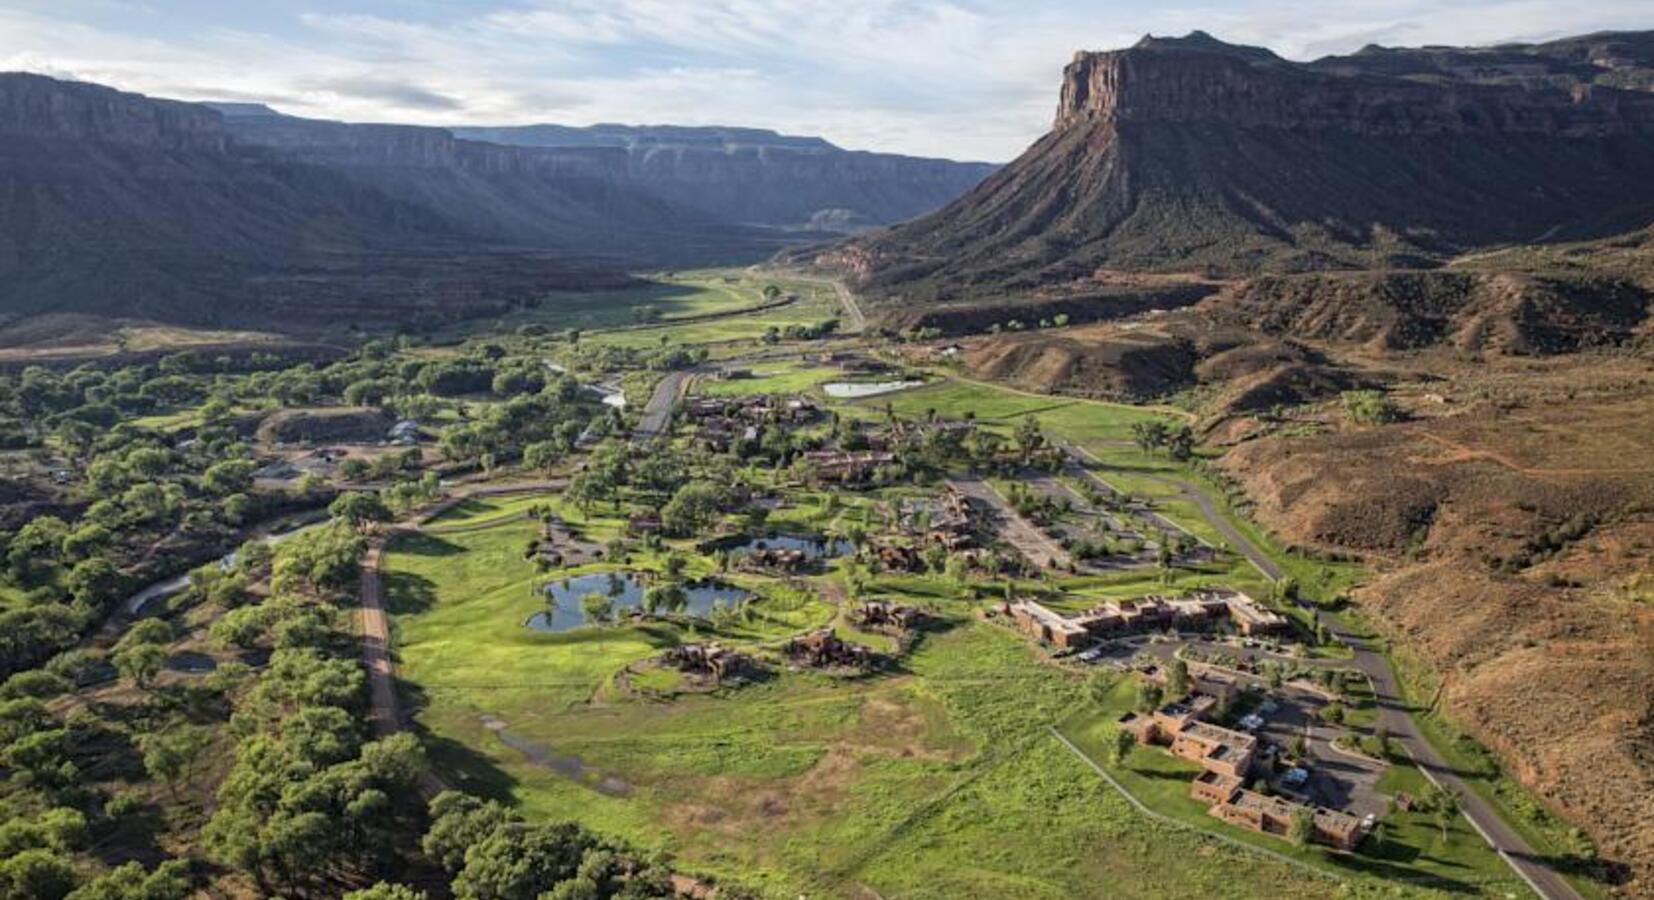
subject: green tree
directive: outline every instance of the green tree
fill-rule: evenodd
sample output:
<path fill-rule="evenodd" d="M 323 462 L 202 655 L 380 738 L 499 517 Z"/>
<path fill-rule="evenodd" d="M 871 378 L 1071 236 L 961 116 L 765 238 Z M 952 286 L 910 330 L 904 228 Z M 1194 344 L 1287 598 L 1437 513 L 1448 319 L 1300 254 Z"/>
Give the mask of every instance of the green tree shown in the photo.
<path fill-rule="evenodd" d="M 1110 699 L 1116 680 L 1107 672 L 1099 670 L 1088 676 L 1086 684 L 1088 697 L 1096 704 L 1100 706 L 1106 706 Z"/>
<path fill-rule="evenodd" d="M 166 649 L 156 644 L 146 643 L 138 643 L 115 651 L 112 655 L 112 661 L 122 676 L 127 678 L 140 688 L 147 689 L 166 664 L 169 658 Z"/>
<path fill-rule="evenodd" d="M 673 535 L 687 536 L 696 534 L 712 525 L 720 517 L 727 494 L 723 487 L 708 481 L 691 481 L 681 487 L 661 510 L 662 527 Z"/>
<path fill-rule="evenodd" d="M 1447 839 L 1449 829 L 1461 812 L 1461 797 L 1454 789 L 1446 787 L 1434 787 L 1428 796 L 1428 805 L 1431 810 L 1432 816 L 1438 825 L 1442 840 Z"/>
<path fill-rule="evenodd" d="M 175 797 L 178 784 L 189 778 L 200 755 L 211 742 L 211 733 L 206 727 L 185 725 L 163 733 L 146 735 L 140 739 L 139 745 L 143 752 L 143 763 L 150 776 L 165 783 Z"/>
<path fill-rule="evenodd" d="M 1025 459 L 1045 446 L 1045 438 L 1038 419 L 1033 416 L 1025 416 L 1015 426 L 1014 439 L 1020 452 Z"/>
<path fill-rule="evenodd" d="M 1145 452 L 1149 452 L 1166 445 L 1169 433 L 1168 426 L 1161 420 L 1151 420 L 1146 422 L 1136 422 L 1131 425 L 1131 431 L 1134 442 Z"/>
<path fill-rule="evenodd" d="M 1302 847 L 1308 845 L 1314 834 L 1314 812 L 1307 807 L 1299 806 L 1292 811 L 1289 825 L 1288 836 L 1290 842 L 1297 846 Z"/>
<path fill-rule="evenodd" d="M 1128 759 L 1137 742 L 1135 737 L 1128 731 L 1122 728 L 1115 727 L 1110 729 L 1105 739 L 1105 747 L 1110 763 L 1116 767 L 1123 766 Z"/>
<path fill-rule="evenodd" d="M 1390 423 L 1398 421 L 1405 417 L 1401 409 L 1380 391 L 1376 390 L 1345 391 L 1341 396 L 1346 418 L 1353 423 L 1369 425 Z"/>
<path fill-rule="evenodd" d="M 377 494 L 357 491 L 348 491 L 338 496 L 329 506 L 329 515 L 336 520 L 346 522 L 359 529 L 371 522 L 383 522 L 391 519 L 392 513 Z"/>
<path fill-rule="evenodd" d="M 586 620 L 591 623 L 598 624 L 607 623 L 613 615 L 614 607 L 612 599 L 602 593 L 592 592 L 581 597 L 580 605 Z"/>
<path fill-rule="evenodd" d="M 75 600 L 94 609 L 103 609 L 119 599 L 126 583 L 125 576 L 107 558 L 93 557 L 77 563 L 68 574 L 65 585 Z"/>
<path fill-rule="evenodd" d="M 1195 441 L 1191 428 L 1187 424 L 1179 426 L 1167 435 L 1165 444 L 1169 456 L 1173 459 L 1179 461 L 1186 461 L 1192 457 L 1194 449 Z"/>
<path fill-rule="evenodd" d="M 1181 698 L 1189 693 L 1191 686 L 1191 679 L 1188 664 L 1182 658 L 1174 656 L 1167 665 L 1166 682 L 1167 694 L 1173 698 Z"/>
<path fill-rule="evenodd" d="M 73 890 L 76 882 L 74 869 L 70 859 L 51 850 L 37 848 L 19 852 L 0 862 L 0 896 L 9 900 L 61 900 Z"/>
<path fill-rule="evenodd" d="M 527 467 L 549 473 L 563 458 L 563 451 L 560 445 L 552 441 L 539 441 L 527 445 L 523 451 L 523 462 Z"/>
<path fill-rule="evenodd" d="M 255 465 L 251 460 L 235 459 L 217 463 L 207 469 L 202 476 L 202 484 L 209 492 L 221 497 L 247 491 L 252 488 Z"/>
<path fill-rule="evenodd" d="M 193 891 L 188 877 L 188 863 L 181 860 L 169 860 L 160 864 L 152 871 L 146 871 L 140 863 L 128 862 L 109 871 L 84 884 L 69 894 L 67 900 L 185 900 Z"/>
<path fill-rule="evenodd" d="M 426 900 L 427 894 L 403 885 L 380 882 L 370 888 L 351 892 L 344 895 L 344 900 Z"/>
<path fill-rule="evenodd" d="M 532 825 L 511 823 L 498 828 L 466 852 L 464 867 L 452 884 L 457 900 L 517 900 L 538 896 L 575 876 L 585 852 L 595 841 L 578 826 L 572 824 Z"/>
<path fill-rule="evenodd" d="M 1150 712 L 1158 708 L 1162 703 L 1164 698 L 1161 686 L 1144 679 L 1139 681 L 1136 692 L 1136 707 L 1139 712 Z"/>
<path fill-rule="evenodd" d="M 422 848 L 426 854 L 450 873 L 456 873 L 463 867 L 466 851 L 507 823 L 521 821 L 517 813 L 494 801 L 486 801 L 470 795 L 451 790 L 438 793 L 429 804 L 430 825 L 422 841 Z"/>

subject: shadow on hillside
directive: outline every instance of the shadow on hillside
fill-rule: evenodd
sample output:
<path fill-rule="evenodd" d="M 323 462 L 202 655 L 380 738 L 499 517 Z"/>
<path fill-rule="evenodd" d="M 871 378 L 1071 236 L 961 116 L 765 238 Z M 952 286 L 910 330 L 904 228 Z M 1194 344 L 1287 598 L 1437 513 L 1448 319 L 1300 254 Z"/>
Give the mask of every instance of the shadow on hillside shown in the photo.
<path fill-rule="evenodd" d="M 432 769 L 447 787 L 510 805 L 514 803 L 513 792 L 519 782 L 482 753 L 459 741 L 434 733 L 415 717 L 429 704 L 425 689 L 414 683 L 398 679 L 395 687 L 401 701 L 405 728 L 417 737 L 424 748 Z"/>
<path fill-rule="evenodd" d="M 383 574 L 382 578 L 384 587 L 383 600 L 386 611 L 394 615 L 414 614 L 426 611 L 433 607 L 437 599 L 435 583 L 422 575 L 402 571 Z"/>
<path fill-rule="evenodd" d="M 444 557 L 458 555 L 465 552 L 463 547 L 428 533 L 418 533 L 397 538 L 394 548 L 395 553 L 417 556 L 434 557 Z"/>

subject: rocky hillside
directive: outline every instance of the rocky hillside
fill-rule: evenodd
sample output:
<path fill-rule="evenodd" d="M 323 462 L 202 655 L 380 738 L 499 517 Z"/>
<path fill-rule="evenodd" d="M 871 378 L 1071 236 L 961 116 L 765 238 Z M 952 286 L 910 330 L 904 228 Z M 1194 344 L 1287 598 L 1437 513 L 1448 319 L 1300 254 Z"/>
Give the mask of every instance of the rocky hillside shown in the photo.
<path fill-rule="evenodd" d="M 653 193 L 718 220 L 824 231 L 850 231 L 902 221 L 938 208 L 976 185 L 996 168 L 988 164 L 844 150 L 820 138 L 787 136 L 760 129 L 663 127 L 533 125 L 529 126 L 451 129 L 459 137 L 502 144 L 563 149 L 578 148 L 618 150 L 627 179 Z"/>
<path fill-rule="evenodd" d="M 1654 94 L 1644 90 L 1646 35 L 1574 43 L 1504 48 L 1475 68 L 1447 51 L 1373 51 L 1312 64 L 1291 63 L 1259 48 L 1234 47 L 1198 33 L 1182 39 L 1147 39 L 1129 50 L 1078 54 L 1065 71 L 1054 128 L 1019 158 L 937 213 L 833 249 L 819 260 L 856 273 L 869 297 L 945 300 L 1067 286 L 1083 291 L 1100 270 L 1196 272 L 1219 276 L 1361 268 L 1429 268 L 1468 250 L 1515 242 L 1601 237 L 1654 222 Z M 1500 77 L 1516 70 L 1532 77 Z"/>
<path fill-rule="evenodd" d="M 0 75 L 0 231 L 0 309 L 10 319 L 42 312 L 82 312 L 208 325 L 255 324 L 285 329 L 407 319 L 419 307 L 450 313 L 554 289 L 623 281 L 618 264 L 599 257 L 601 246 L 480 230 L 471 211 L 482 204 L 450 192 L 398 190 L 359 171 L 244 141 L 212 109 L 30 75 Z M 478 177 L 470 197 L 482 197 L 487 181 Z"/>
<path fill-rule="evenodd" d="M 783 246 L 825 233 L 770 226 L 839 227 L 911 215 L 945 202 L 979 178 L 982 168 L 842 151 L 817 140 L 780 138 L 752 144 L 737 130 L 703 152 L 693 141 L 655 142 L 644 151 L 595 140 L 580 146 L 522 146 L 463 139 L 444 129 L 388 125 L 357 125 L 280 116 L 257 104 L 205 105 L 154 99 L 94 85 L 11 72 L 0 80 L 0 327 L 39 313 L 79 313 L 192 324 L 305 331 L 463 315 L 542 297 L 549 291 L 625 283 L 627 271 L 761 260 Z"/>

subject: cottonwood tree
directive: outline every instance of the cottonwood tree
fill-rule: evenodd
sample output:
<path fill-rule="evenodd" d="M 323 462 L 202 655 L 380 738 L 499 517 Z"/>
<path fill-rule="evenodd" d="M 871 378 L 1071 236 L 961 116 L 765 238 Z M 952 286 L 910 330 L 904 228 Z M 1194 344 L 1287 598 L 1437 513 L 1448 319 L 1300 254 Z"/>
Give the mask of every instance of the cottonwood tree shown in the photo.
<path fill-rule="evenodd" d="M 1111 764 L 1117 767 L 1122 766 L 1128 759 L 1137 742 L 1135 738 L 1130 732 L 1118 727 L 1111 729 L 1106 739 L 1105 749 Z"/>
<path fill-rule="evenodd" d="M 346 522 L 359 529 L 370 523 L 388 521 L 393 514 L 376 493 L 350 491 L 342 494 L 329 505 L 329 515 L 336 520 Z"/>
<path fill-rule="evenodd" d="M 608 623 L 614 611 L 613 601 L 607 596 L 601 593 L 593 592 L 581 597 L 580 602 L 581 609 L 587 621 L 594 623 Z"/>

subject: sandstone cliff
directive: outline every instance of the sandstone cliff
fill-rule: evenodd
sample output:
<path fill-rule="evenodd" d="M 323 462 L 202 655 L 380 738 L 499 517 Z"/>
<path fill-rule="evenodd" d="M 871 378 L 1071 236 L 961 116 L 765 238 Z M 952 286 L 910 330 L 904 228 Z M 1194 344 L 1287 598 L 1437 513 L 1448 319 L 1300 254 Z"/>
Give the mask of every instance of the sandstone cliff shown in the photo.
<path fill-rule="evenodd" d="M 1128 50 L 1079 54 L 1065 71 L 1054 128 L 1023 155 L 951 205 L 929 216 L 839 248 L 825 261 L 858 260 L 871 298 L 946 300 L 1067 285 L 1083 291 L 1096 270 L 1199 272 L 1226 276 L 1355 268 L 1429 268 L 1465 250 L 1513 242 L 1591 238 L 1638 228 L 1654 220 L 1654 93 L 1613 86 L 1635 84 L 1647 63 L 1611 56 L 1583 62 L 1565 53 L 1556 61 L 1534 48 L 1506 49 L 1503 56 L 1530 56 L 1535 77 L 1507 82 L 1488 74 L 1499 66 L 1393 76 L 1378 61 L 1395 62 L 1393 53 L 1299 65 L 1264 50 L 1228 45 L 1198 33 L 1182 39 L 1149 39 Z M 1583 66 L 1618 78 L 1590 79 L 1577 71 Z"/>

